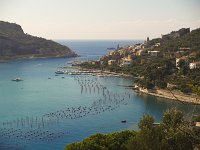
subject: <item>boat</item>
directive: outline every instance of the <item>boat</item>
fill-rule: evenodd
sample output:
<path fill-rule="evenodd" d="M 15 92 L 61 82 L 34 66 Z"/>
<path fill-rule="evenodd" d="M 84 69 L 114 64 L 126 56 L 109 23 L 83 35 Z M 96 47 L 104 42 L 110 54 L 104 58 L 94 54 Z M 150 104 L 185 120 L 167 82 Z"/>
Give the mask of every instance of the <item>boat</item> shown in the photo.
<path fill-rule="evenodd" d="M 106 49 L 110 50 L 115 50 L 115 48 L 113 47 L 110 47 Z"/>
<path fill-rule="evenodd" d="M 61 70 L 58 70 L 54 73 L 59 74 L 64 74 L 65 72 Z"/>
<path fill-rule="evenodd" d="M 14 78 L 16 79 L 12 79 L 12 81 L 19 82 L 20 81 L 24 81 L 20 78 Z"/>
<path fill-rule="evenodd" d="M 121 123 L 126 123 L 127 121 L 126 120 L 122 120 Z"/>

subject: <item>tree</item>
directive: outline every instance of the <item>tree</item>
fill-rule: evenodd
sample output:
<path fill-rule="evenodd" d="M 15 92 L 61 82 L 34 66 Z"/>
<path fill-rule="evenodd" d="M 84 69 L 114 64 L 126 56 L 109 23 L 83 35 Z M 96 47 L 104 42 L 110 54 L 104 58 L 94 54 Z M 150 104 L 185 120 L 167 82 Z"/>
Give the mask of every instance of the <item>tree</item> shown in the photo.
<path fill-rule="evenodd" d="M 167 87 L 167 83 L 165 81 L 157 80 L 156 82 L 156 86 L 158 86 L 158 87 L 163 89 Z"/>
<path fill-rule="evenodd" d="M 163 120 L 163 125 L 168 128 L 171 128 L 176 129 L 184 123 L 183 113 L 179 110 L 175 109 L 177 108 L 171 108 L 173 109 L 169 109 L 164 113 Z"/>
<path fill-rule="evenodd" d="M 154 118 L 151 116 L 147 114 L 148 115 L 144 115 L 142 119 L 140 120 L 139 125 L 138 125 L 141 130 L 149 130 L 153 128 Z"/>
<path fill-rule="evenodd" d="M 140 121 L 138 125 L 140 129 L 139 131 L 133 131 L 125 130 L 127 131 L 118 132 L 110 134 L 96 134 L 85 139 L 81 142 L 77 143 L 73 143 L 67 146 L 64 150 L 192 150 L 196 147 L 200 146 L 200 133 L 195 130 L 189 126 L 189 123 L 184 120 L 184 115 L 179 109 L 173 108 L 166 111 L 163 116 L 162 121 L 159 125 L 154 125 L 154 118 L 149 115 L 144 115 Z"/>

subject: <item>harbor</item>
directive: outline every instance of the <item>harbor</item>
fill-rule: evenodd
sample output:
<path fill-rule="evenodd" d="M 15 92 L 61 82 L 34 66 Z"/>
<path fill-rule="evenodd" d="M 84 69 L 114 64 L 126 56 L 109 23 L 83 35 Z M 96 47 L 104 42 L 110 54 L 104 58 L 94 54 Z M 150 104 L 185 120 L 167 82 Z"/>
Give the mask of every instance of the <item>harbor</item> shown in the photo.
<path fill-rule="evenodd" d="M 111 71 L 92 69 L 85 69 L 78 66 L 64 66 L 66 67 L 62 67 L 58 69 L 55 73 L 56 74 L 60 74 L 75 75 L 88 75 L 102 77 L 131 77 L 133 76 L 122 73 L 110 72 Z"/>

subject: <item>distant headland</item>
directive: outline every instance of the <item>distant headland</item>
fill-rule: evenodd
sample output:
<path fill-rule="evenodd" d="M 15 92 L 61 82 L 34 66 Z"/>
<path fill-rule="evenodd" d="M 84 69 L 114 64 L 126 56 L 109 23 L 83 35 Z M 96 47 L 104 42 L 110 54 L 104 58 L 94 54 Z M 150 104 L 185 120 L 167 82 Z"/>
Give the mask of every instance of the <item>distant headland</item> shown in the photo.
<path fill-rule="evenodd" d="M 8 22 L 0 21 L 0 60 L 25 59 L 37 58 L 50 57 L 74 57 L 79 56 L 69 48 L 68 47 L 55 42 L 51 40 L 48 40 L 43 38 L 30 35 L 24 32 L 21 26 L 17 24 Z"/>

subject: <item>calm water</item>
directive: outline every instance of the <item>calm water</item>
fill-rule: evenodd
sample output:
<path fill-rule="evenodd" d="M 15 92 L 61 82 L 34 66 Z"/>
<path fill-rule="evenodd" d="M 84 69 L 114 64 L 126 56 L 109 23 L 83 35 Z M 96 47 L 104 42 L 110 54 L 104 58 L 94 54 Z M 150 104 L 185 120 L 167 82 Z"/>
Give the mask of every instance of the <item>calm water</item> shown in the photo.
<path fill-rule="evenodd" d="M 66 144 L 73 142 L 80 141 L 84 138 L 92 134 L 100 132 L 106 133 L 128 129 L 138 129 L 137 124 L 144 113 L 148 113 L 154 116 L 156 121 L 160 121 L 163 111 L 171 107 L 175 106 L 181 109 L 187 114 L 191 114 L 195 106 L 158 98 L 143 95 L 139 95 L 133 91 L 122 86 L 123 85 L 132 85 L 133 79 L 128 79 L 116 77 L 77 76 L 63 75 L 55 76 L 55 72 L 58 67 L 69 65 L 66 63 L 74 60 L 93 59 L 97 59 L 108 52 L 107 47 L 116 47 L 118 43 L 121 46 L 133 44 L 137 41 L 69 41 L 61 40 L 60 43 L 67 45 L 83 56 L 75 59 L 73 58 L 37 59 L 33 60 L 15 61 L 4 63 L 0 63 L 0 149 L 41 150 L 56 150 L 63 149 Z M 20 77 L 25 81 L 19 82 L 13 82 L 10 80 L 16 77 Z M 127 120 L 127 123 L 122 124 L 120 120 Z M 198 106 L 194 111 L 200 111 Z"/>

